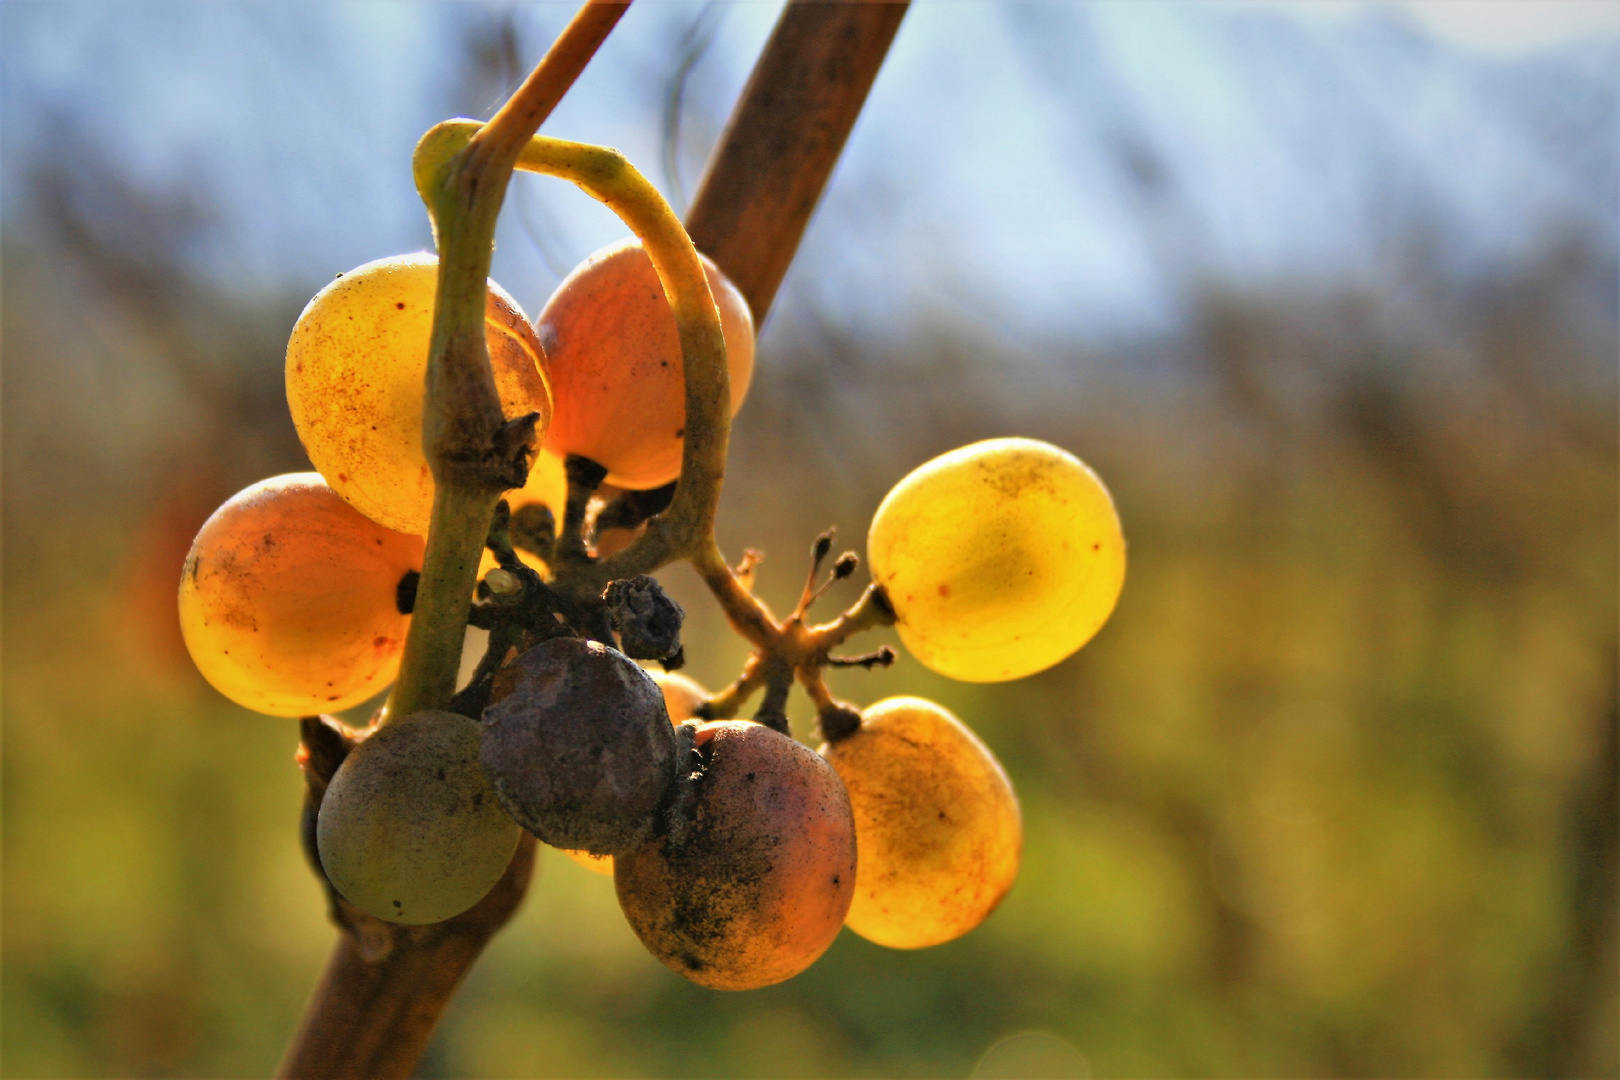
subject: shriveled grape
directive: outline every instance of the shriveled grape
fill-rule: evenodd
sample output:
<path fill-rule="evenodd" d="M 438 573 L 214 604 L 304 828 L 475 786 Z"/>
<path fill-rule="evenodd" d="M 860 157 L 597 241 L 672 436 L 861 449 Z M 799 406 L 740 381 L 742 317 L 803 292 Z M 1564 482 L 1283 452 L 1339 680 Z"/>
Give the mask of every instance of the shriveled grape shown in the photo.
<path fill-rule="evenodd" d="M 810 965 L 832 943 L 847 913 L 856 881 L 856 838 L 848 796 L 832 767 L 808 749 L 770 728 L 741 720 L 699 724 L 694 735 L 702 765 L 695 779 L 690 819 L 672 823 L 669 834 L 615 861 L 616 890 L 625 916 L 644 944 L 665 965 L 699 984 L 717 989 L 753 989 L 786 980 Z"/>
<path fill-rule="evenodd" d="M 844 781 L 853 808 L 858 846 L 856 891 L 845 925 L 875 943 L 896 948 L 921 948 L 952 940 L 981 923 L 999 903 L 1017 876 L 1022 848 L 1021 816 L 1015 793 L 999 762 L 975 734 L 941 706 L 921 698 L 897 696 L 864 709 L 860 729 L 819 749 Z"/>
<path fill-rule="evenodd" d="M 317 844 L 323 870 L 334 887 L 355 906 L 380 919 L 411 925 L 438 922 L 461 913 L 484 897 L 502 876 L 516 848 L 521 831 L 501 809 L 478 763 L 479 733 L 477 722 L 450 712 L 424 711 L 397 719 L 371 735 L 348 755 L 326 788 L 317 819 Z"/>
<path fill-rule="evenodd" d="M 638 241 L 631 240 L 606 247 L 589 257 L 559 285 L 536 321 L 548 355 L 557 406 L 544 444 L 559 456 L 578 453 L 608 468 L 607 482 L 629 489 L 654 489 L 679 477 L 685 421 L 684 368 L 674 317 L 652 263 Z M 755 330 L 745 299 L 706 257 L 703 262 L 710 289 L 719 310 L 727 354 L 732 412 L 740 407 L 752 375 Z"/>
<path fill-rule="evenodd" d="M 1093 471 L 1069 453 L 1047 443 L 1020 437 L 977 442 L 939 456 L 910 473 L 889 492 L 873 517 L 868 540 L 869 566 L 897 615 L 899 636 L 917 660 L 939 673 L 964 681 L 985 682 L 1020 678 L 1059 663 L 1091 639 L 1111 613 L 1123 584 L 1126 546 L 1110 495 Z"/>
<path fill-rule="evenodd" d="M 425 252 L 376 260 L 343 275 L 320 291 L 303 310 L 289 340 L 285 370 L 288 403 L 297 432 L 314 466 L 345 499 L 370 518 L 395 530 L 426 534 L 435 486 L 422 447 L 423 400 L 437 279 L 437 257 Z M 501 408 L 508 419 L 538 411 L 542 431 L 552 410 L 544 352 L 532 327 L 516 301 L 490 281 L 486 307 L 486 337 Z"/>
<path fill-rule="evenodd" d="M 274 715 L 301 716 L 343 709 L 372 697 L 394 681 L 409 621 L 395 606 L 400 578 L 421 566 L 423 544 L 421 538 L 391 531 L 360 514 L 335 494 L 317 472 L 273 477 L 244 489 L 219 508 L 201 528 L 185 561 L 178 597 L 180 622 L 186 645 L 201 674 L 219 691 L 246 708 Z"/>
<path fill-rule="evenodd" d="M 678 725 L 692 718 L 696 710 L 707 699 L 707 692 L 694 680 L 675 672 L 648 671 L 649 675 L 660 690 L 672 725 Z M 575 862 L 595 872 L 610 876 L 614 873 L 612 855 L 595 855 L 579 849 L 565 849 L 564 853 Z"/>
<path fill-rule="evenodd" d="M 642 669 L 622 654 L 599 643 L 575 638 L 556 638 L 534 646 L 514 662 L 516 678 L 510 693 L 484 711 L 481 762 L 501 803 L 519 824 L 550 845 L 612 855 L 634 849 L 652 833 L 655 812 L 675 776 L 675 739 L 657 687 Z"/>

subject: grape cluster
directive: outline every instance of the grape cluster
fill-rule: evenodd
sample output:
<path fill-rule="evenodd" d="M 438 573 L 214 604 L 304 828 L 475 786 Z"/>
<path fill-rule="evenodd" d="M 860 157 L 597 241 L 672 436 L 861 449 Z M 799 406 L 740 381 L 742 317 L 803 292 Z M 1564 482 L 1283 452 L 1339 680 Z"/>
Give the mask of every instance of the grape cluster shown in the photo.
<path fill-rule="evenodd" d="M 398 924 L 449 920 L 478 902 L 503 875 L 524 829 L 613 880 L 624 915 L 649 950 L 668 967 L 709 988 L 747 989 L 785 980 L 815 961 L 844 926 L 880 945 L 911 949 L 949 941 L 983 922 L 1014 883 L 1023 842 L 1018 802 L 1005 772 L 985 744 L 943 707 L 919 698 L 891 698 L 859 711 L 830 697 L 819 673 L 827 664 L 892 662 L 893 650 L 840 659 L 829 650 L 863 627 L 893 622 L 910 654 L 937 673 L 972 682 L 1015 679 L 1054 665 L 1090 640 L 1110 614 L 1124 579 L 1125 544 L 1109 493 L 1088 466 L 1052 445 L 1016 437 L 971 444 L 928 462 L 897 483 L 875 512 L 866 549 L 874 583 L 857 608 L 820 627 L 806 622 L 831 534 L 818 541 L 810 581 L 795 613 L 779 622 L 751 594 L 751 566 L 699 568 L 756 649 L 738 683 L 714 695 L 679 674 L 646 671 L 637 659 L 679 666 L 679 610 L 644 576 L 582 591 L 578 572 L 633 541 L 668 504 L 681 469 L 687 403 L 681 343 L 660 276 L 639 242 L 596 253 L 560 285 L 534 326 L 504 290 L 488 284 L 485 340 L 504 417 L 539 417 L 527 484 L 509 491 L 492 524 L 470 621 L 490 631 L 490 649 L 471 684 L 442 706 L 393 717 L 386 708 L 326 784 L 313 830 L 320 866 L 331 887 L 359 911 Z M 185 564 L 178 602 L 187 645 L 204 677 L 235 702 L 270 715 L 301 716 L 344 709 L 380 693 L 396 676 L 411 617 L 435 485 L 423 448 L 424 387 L 439 265 L 433 256 L 408 255 L 365 264 L 322 289 L 297 320 L 286 355 L 287 400 L 315 472 L 267 479 L 232 498 L 204 525 Z M 706 259 L 704 269 L 721 321 L 734 411 L 751 378 L 755 331 L 746 301 Z M 782 702 L 796 679 L 817 703 L 825 744 L 815 753 L 788 736 Z M 757 722 L 733 719 L 741 703 L 763 688 Z M 832 579 L 847 577 L 859 561 L 852 552 L 835 561 Z"/>

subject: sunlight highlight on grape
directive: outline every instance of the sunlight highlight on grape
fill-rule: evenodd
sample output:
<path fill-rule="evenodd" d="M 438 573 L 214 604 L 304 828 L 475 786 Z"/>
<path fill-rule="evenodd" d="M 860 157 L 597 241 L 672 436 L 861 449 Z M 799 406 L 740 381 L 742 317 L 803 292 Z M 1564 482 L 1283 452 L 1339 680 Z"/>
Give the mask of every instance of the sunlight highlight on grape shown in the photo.
<path fill-rule="evenodd" d="M 376 260 L 339 277 L 311 299 L 295 326 L 288 344 L 285 369 L 287 400 L 297 432 L 312 463 L 337 492 L 368 517 L 392 529 L 423 535 L 427 530 L 435 485 L 423 449 L 423 398 L 437 282 L 437 257 L 425 252 Z M 490 281 L 486 307 L 486 335 L 492 369 L 504 416 L 510 419 L 532 412 L 540 412 L 539 433 L 544 431 L 552 410 L 545 356 L 532 327 L 516 301 Z"/>
<path fill-rule="evenodd" d="M 1088 642 L 1108 618 L 1121 591 L 1125 569 L 1125 542 L 1111 496 L 1093 471 L 1073 455 L 1050 444 L 1026 438 L 1001 438 L 970 444 L 937 457 L 906 476 L 888 493 L 873 517 L 867 544 L 871 572 L 896 612 L 901 640 L 919 661 L 943 675 L 971 682 L 1003 681 L 1027 676 L 1060 662 Z"/>
<path fill-rule="evenodd" d="M 424 545 L 419 537 L 391 531 L 363 516 L 336 495 L 317 472 L 273 477 L 244 489 L 218 509 L 200 529 L 185 563 L 179 590 L 179 616 L 186 645 L 199 670 L 221 693 L 252 710 L 280 716 L 303 716 L 344 709 L 364 701 L 388 687 L 397 673 L 409 618 L 397 610 L 397 590 L 402 576 L 420 567 Z"/>

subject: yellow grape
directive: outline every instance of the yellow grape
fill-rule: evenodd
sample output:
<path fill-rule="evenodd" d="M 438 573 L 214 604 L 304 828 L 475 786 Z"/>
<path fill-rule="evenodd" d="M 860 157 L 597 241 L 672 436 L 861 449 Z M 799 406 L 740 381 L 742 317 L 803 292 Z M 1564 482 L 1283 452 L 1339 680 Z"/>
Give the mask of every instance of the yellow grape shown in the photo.
<path fill-rule="evenodd" d="M 1056 664 L 1084 645 L 1108 619 L 1119 594 L 1125 573 L 1125 543 L 1110 495 L 1093 471 L 1073 455 L 1047 443 L 1023 438 L 1001 438 L 970 444 L 930 460 L 905 477 L 889 492 L 874 515 L 868 538 L 868 565 L 896 613 L 900 637 L 915 658 L 934 671 L 964 681 L 987 682 L 1020 678 Z"/>
<path fill-rule="evenodd" d="M 660 689 L 672 724 L 678 725 L 693 718 L 695 711 L 707 698 L 707 692 L 695 681 L 681 674 L 671 672 L 649 671 L 648 673 Z M 563 849 L 567 856 L 580 865 L 597 873 L 612 876 L 615 868 L 612 855 L 595 855 L 583 850 Z"/>
<path fill-rule="evenodd" d="M 628 489 L 652 489 L 676 480 L 680 471 L 685 418 L 684 370 L 675 320 L 652 263 L 637 240 L 610 245 L 589 257 L 559 285 L 538 318 L 539 333 L 548 354 L 557 408 L 544 444 L 559 456 L 580 454 L 608 468 L 607 482 Z M 707 279 L 720 314 L 730 376 L 731 409 L 734 415 L 745 396 L 753 368 L 754 330 L 751 313 L 742 295 L 707 258 L 702 258 Z"/>
<path fill-rule="evenodd" d="M 273 715 L 302 716 L 344 709 L 372 697 L 394 681 L 409 620 L 395 606 L 400 578 L 421 566 L 423 543 L 419 537 L 391 531 L 365 517 L 336 495 L 318 473 L 299 473 L 263 480 L 230 498 L 202 526 L 187 557 L 179 589 L 179 616 L 186 645 L 201 674 L 221 693 L 248 708 Z"/>
<path fill-rule="evenodd" d="M 322 869 L 335 888 L 356 907 L 380 919 L 411 925 L 434 923 L 457 915 L 482 899 L 503 875 L 520 839 L 520 828 L 503 812 L 479 765 L 480 730 L 477 722 L 452 712 L 423 711 L 395 720 L 376 731 L 350 753 L 331 780 L 319 808 L 316 831 Z"/>
<path fill-rule="evenodd" d="M 581 849 L 561 849 L 566 856 L 579 865 L 593 872 L 611 877 L 614 872 L 614 858 L 610 855 L 596 855 Z"/>
<path fill-rule="evenodd" d="M 523 487 L 508 491 L 505 495 L 511 510 L 515 511 L 524 506 L 537 504 L 546 506 L 552 513 L 556 529 L 560 531 L 566 508 L 567 492 L 567 480 L 563 460 L 552 453 L 542 449 L 537 455 L 527 480 Z"/>
<path fill-rule="evenodd" d="M 1012 786 L 994 755 L 968 728 L 941 706 L 918 697 L 889 698 L 865 709 L 858 731 L 819 749 L 844 781 L 855 816 L 858 866 L 855 894 L 845 925 L 870 941 L 893 948 L 919 948 L 950 941 L 980 924 L 1002 899 L 1018 873 L 1022 843 L 1021 813 Z"/>
<path fill-rule="evenodd" d="M 314 466 L 343 497 L 370 518 L 395 530 L 422 535 L 427 531 L 434 485 L 422 447 L 423 399 L 439 262 L 433 254 L 417 253 L 369 262 L 329 283 L 306 306 L 289 339 L 285 370 L 288 404 L 300 438 Z M 503 412 L 509 418 L 539 411 L 542 433 L 552 411 L 545 356 L 536 334 L 515 300 L 490 281 L 486 309 L 487 344 Z"/>

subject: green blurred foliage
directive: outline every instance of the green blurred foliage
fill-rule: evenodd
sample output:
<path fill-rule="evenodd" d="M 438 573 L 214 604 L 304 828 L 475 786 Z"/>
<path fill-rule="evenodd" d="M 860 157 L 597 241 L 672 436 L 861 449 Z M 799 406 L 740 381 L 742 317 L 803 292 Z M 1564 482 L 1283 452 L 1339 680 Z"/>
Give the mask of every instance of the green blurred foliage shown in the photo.
<path fill-rule="evenodd" d="M 796 594 L 809 539 L 835 520 L 852 548 L 886 488 L 927 456 L 975 438 L 1018 432 L 1059 442 L 1093 464 L 1114 490 L 1131 548 L 1127 586 L 1114 620 L 1081 654 L 1046 674 L 1000 687 L 951 684 L 903 657 L 891 671 L 835 673 L 835 690 L 856 701 L 919 692 L 954 708 L 1002 757 L 1022 797 L 1028 832 L 1021 880 L 987 925 L 955 943 L 916 953 L 889 952 L 845 933 L 817 965 L 790 983 L 745 995 L 688 985 L 647 956 L 619 916 L 609 880 L 545 855 L 524 909 L 468 979 L 421 1068 L 424 1076 L 1323 1076 L 1616 1075 L 1616 1026 L 1616 353 L 1612 252 L 1552 242 L 1514 273 L 1464 291 L 1438 270 L 1414 276 L 1423 318 L 1362 293 L 1206 292 L 1186 338 L 1134 345 L 1174 357 L 1177 377 L 1000 387 L 993 348 L 944 314 L 903 344 L 794 333 L 773 339 L 738 424 L 720 531 L 725 549 L 766 548 L 759 589 L 780 608 Z M 296 724 L 245 714 L 203 685 L 186 660 L 173 619 L 173 588 L 190 535 L 215 504 L 260 476 L 306 467 L 280 400 L 280 349 L 303 296 L 242 296 L 185 275 L 169 249 L 186 207 L 144 203 L 101 171 L 94 214 L 61 200 L 49 240 L 6 238 L 4 252 L 4 1075 L 14 1076 L 255 1076 L 272 1070 L 334 935 L 297 841 Z M 713 687 L 733 678 L 745 655 L 689 571 L 664 575 L 688 612 L 691 673 Z M 56 177 L 45 190 L 82 190 L 81 175 Z M 1076 368 L 1098 347 L 1064 342 Z M 823 603 L 852 601 L 860 576 Z"/>

